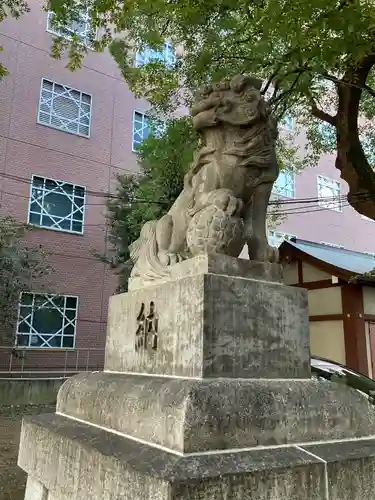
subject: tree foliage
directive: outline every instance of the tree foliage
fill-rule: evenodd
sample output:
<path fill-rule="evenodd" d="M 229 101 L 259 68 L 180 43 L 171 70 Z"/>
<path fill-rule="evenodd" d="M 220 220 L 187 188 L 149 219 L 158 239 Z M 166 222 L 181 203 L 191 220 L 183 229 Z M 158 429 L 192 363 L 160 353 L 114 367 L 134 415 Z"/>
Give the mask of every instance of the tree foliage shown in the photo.
<path fill-rule="evenodd" d="M 96 50 L 102 50 L 107 44 L 121 68 L 125 78 L 137 96 L 145 97 L 162 109 L 169 111 L 183 100 L 187 104 L 198 86 L 235 73 L 252 73 L 264 78 L 266 91 L 272 89 L 271 101 L 276 114 L 281 116 L 287 111 L 294 114 L 308 129 L 309 146 L 312 160 L 322 150 L 336 150 L 336 166 L 349 186 L 349 202 L 362 214 L 375 218 L 375 174 L 372 167 L 373 160 L 368 153 L 374 146 L 374 119 L 375 11 L 372 0 L 313 0 L 309 2 L 296 0 L 188 0 L 181 2 L 166 0 L 138 0 L 117 2 L 113 0 L 89 0 L 80 4 L 73 1 L 49 0 L 49 7 L 56 11 L 61 22 L 66 24 L 82 7 L 91 9 L 94 30 L 99 29 L 99 36 L 93 45 Z M 139 68 L 134 66 L 134 54 L 147 46 L 160 51 L 166 38 L 177 48 L 179 56 L 173 64 L 165 65 L 162 60 L 154 59 Z M 326 123 L 332 128 L 334 140 L 330 146 L 317 128 L 319 123 Z M 85 53 L 85 47 L 76 43 L 75 57 L 72 67 L 79 65 Z M 59 57 L 66 44 L 56 41 L 54 45 L 54 56 Z"/>
<path fill-rule="evenodd" d="M 23 14 L 29 11 L 29 9 L 26 0 L 2 0 L 0 3 L 0 22 L 4 21 L 7 17 L 11 17 L 17 19 Z M 0 63 L 0 79 L 4 77 L 8 73 L 5 67 Z M 0 45 L 0 53 L 4 50 Z"/>
<path fill-rule="evenodd" d="M 28 246 L 25 241 L 25 237 L 30 228 L 18 222 L 11 217 L 0 218 L 0 325 L 1 323 L 0 335 L 1 341 L 6 341 L 10 339 L 14 331 L 14 325 L 17 315 L 17 306 L 19 301 L 20 293 L 30 291 L 35 288 L 35 282 L 38 282 L 38 286 L 42 286 L 40 280 L 48 274 L 51 270 L 47 263 L 45 253 L 41 247 Z"/>
<path fill-rule="evenodd" d="M 126 290 L 128 274 L 130 270 L 128 246 L 138 237 L 142 226 L 146 221 L 157 219 L 167 212 L 178 196 L 183 186 L 183 178 L 193 158 L 193 154 L 198 144 L 198 136 L 192 127 L 190 118 L 183 118 L 169 121 L 164 131 L 159 134 L 152 134 L 143 142 L 138 151 L 138 158 L 141 170 L 141 175 L 118 175 L 118 186 L 114 197 L 109 199 L 107 204 L 109 213 L 109 242 L 114 253 L 111 260 L 113 267 L 118 267 L 119 277 L 119 291 Z"/>
<path fill-rule="evenodd" d="M 109 225 L 108 238 L 112 255 L 104 257 L 105 261 L 109 262 L 117 269 L 119 276 L 119 291 L 125 291 L 127 287 L 127 280 L 131 267 L 128 248 L 130 244 L 138 238 L 141 228 L 146 221 L 158 219 L 168 211 L 180 193 L 183 188 L 184 176 L 190 166 L 194 152 L 199 146 L 199 137 L 193 128 L 190 117 L 170 119 L 162 133 L 154 133 L 144 140 L 138 151 L 138 159 L 141 171 L 140 175 L 119 175 L 117 189 L 113 197 L 108 199 Z M 279 139 L 279 166 L 284 170 L 304 167 L 296 154 L 296 150 L 289 145 L 287 139 Z M 275 198 L 273 208 L 269 214 L 269 224 L 273 227 L 282 220 L 279 205 Z"/>

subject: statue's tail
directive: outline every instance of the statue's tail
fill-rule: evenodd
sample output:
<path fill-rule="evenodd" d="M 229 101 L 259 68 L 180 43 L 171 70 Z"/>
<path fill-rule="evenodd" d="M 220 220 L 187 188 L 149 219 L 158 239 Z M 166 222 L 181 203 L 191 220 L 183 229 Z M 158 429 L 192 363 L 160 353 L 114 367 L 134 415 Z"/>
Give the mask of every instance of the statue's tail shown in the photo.
<path fill-rule="evenodd" d="M 134 265 L 132 277 L 139 276 L 152 279 L 168 275 L 168 269 L 162 265 L 158 257 L 158 248 L 156 236 L 156 225 L 158 221 L 147 221 L 144 225 L 141 231 L 139 238 L 129 246 L 130 255 Z"/>

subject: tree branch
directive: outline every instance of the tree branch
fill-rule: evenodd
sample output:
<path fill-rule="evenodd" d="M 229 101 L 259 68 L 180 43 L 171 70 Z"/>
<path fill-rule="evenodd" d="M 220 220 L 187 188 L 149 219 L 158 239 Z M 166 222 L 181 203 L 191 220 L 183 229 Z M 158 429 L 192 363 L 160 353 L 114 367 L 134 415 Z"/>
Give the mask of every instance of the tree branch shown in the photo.
<path fill-rule="evenodd" d="M 325 73 L 318 73 L 318 75 L 323 77 L 325 79 L 331 81 L 336 84 L 343 84 L 349 87 L 357 88 L 358 89 L 367 91 L 372 97 L 375 97 L 375 90 L 373 89 L 369 86 L 364 83 L 363 82 L 363 85 L 354 84 L 356 83 L 346 81 Z"/>
<path fill-rule="evenodd" d="M 279 63 L 276 68 L 272 75 L 268 78 L 268 80 L 262 92 L 263 95 L 265 95 L 267 91 L 272 83 L 272 82 L 276 77 L 280 70 L 282 66 L 282 63 Z"/>
<path fill-rule="evenodd" d="M 331 115 L 328 113 L 318 108 L 318 107 L 314 101 L 312 101 L 311 110 L 312 115 L 317 118 L 335 127 L 337 122 L 336 116 Z"/>

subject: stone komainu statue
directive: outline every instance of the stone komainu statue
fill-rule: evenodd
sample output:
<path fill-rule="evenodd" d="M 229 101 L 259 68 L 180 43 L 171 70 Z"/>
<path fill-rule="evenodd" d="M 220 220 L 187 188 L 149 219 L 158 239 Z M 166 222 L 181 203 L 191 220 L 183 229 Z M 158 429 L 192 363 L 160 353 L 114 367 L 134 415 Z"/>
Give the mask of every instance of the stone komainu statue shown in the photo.
<path fill-rule="evenodd" d="M 247 242 L 250 260 L 264 261 L 277 261 L 277 250 L 268 245 L 266 229 L 266 214 L 273 184 L 278 175 L 275 147 L 277 136 L 277 125 L 271 115 L 270 109 L 260 93 L 261 81 L 250 77 L 239 75 L 229 81 L 224 81 L 212 86 L 205 87 L 198 95 L 192 110 L 193 124 L 201 137 L 201 147 L 196 153 L 190 169 L 184 179 L 184 188 L 168 213 L 159 220 L 147 222 L 143 227 L 139 238 L 130 247 L 131 259 L 135 263 L 130 277 L 150 281 L 169 275 L 169 266 L 201 253 L 221 253 L 237 257 Z"/>

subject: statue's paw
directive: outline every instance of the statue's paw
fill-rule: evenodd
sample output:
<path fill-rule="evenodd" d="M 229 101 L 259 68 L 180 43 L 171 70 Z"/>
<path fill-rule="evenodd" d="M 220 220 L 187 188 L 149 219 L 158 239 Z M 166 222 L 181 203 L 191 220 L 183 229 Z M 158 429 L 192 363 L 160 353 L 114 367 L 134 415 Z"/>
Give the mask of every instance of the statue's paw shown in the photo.
<path fill-rule="evenodd" d="M 164 266 L 168 266 L 176 264 L 180 262 L 184 259 L 182 255 L 178 253 L 164 252 L 160 252 L 159 255 L 159 259 L 160 263 Z"/>
<path fill-rule="evenodd" d="M 169 255 L 169 259 L 170 265 L 173 265 L 178 263 L 179 262 L 179 258 L 178 254 L 170 253 Z"/>

